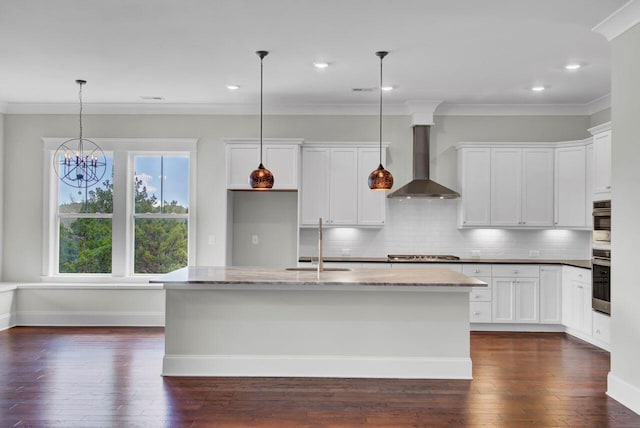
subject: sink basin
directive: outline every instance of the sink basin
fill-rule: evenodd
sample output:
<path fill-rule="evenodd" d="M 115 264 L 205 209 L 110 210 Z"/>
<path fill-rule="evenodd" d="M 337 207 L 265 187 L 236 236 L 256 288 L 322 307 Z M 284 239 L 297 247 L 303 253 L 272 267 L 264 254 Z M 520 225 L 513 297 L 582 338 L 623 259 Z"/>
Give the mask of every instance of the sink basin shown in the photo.
<path fill-rule="evenodd" d="M 285 270 L 290 271 L 297 271 L 312 272 L 317 271 L 317 267 L 290 267 L 285 269 Z M 353 269 L 347 268 L 323 268 L 323 271 L 350 271 Z"/>

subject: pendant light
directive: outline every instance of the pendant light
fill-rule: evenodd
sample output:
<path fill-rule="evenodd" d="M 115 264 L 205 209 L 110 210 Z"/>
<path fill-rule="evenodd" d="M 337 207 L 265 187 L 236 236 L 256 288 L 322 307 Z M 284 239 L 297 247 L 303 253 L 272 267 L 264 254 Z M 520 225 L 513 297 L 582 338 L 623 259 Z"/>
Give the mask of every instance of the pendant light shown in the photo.
<path fill-rule="evenodd" d="M 379 92 L 380 96 L 379 115 L 379 149 L 380 159 L 378 168 L 371 172 L 368 178 L 368 185 L 371 190 L 388 190 L 392 188 L 393 184 L 393 177 L 391 173 L 383 167 L 382 162 L 382 92 L 383 94 L 382 85 L 382 64 L 383 58 L 389 53 L 385 51 L 379 51 L 374 54 L 380 58 L 380 79 Z"/>
<path fill-rule="evenodd" d="M 95 185 L 100 182 L 106 171 L 106 157 L 100 147 L 94 142 L 83 137 L 83 132 L 82 115 L 83 111 L 82 94 L 82 86 L 87 82 L 84 80 L 75 80 L 79 87 L 79 137 L 70 139 L 64 142 L 59 146 L 54 155 L 54 168 L 57 175 L 64 184 L 80 189 L 86 189 Z"/>
<path fill-rule="evenodd" d="M 271 189 L 274 184 L 274 177 L 270 170 L 265 168 L 262 162 L 263 148 L 263 58 L 268 55 L 268 51 L 257 51 L 256 53 L 260 58 L 260 162 L 258 168 L 250 173 L 249 182 L 252 189 L 260 190 Z"/>

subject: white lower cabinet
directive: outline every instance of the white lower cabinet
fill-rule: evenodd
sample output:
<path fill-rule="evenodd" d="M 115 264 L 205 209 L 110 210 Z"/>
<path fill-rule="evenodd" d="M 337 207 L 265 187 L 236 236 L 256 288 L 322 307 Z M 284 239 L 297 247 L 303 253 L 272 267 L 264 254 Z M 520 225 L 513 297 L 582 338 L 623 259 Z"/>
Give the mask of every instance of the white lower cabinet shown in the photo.
<path fill-rule="evenodd" d="M 592 337 L 592 326 L 591 289 L 590 271 L 586 269 L 577 268 L 566 265 L 563 269 L 562 313 L 562 322 L 568 329 L 569 333 L 574 333 L 580 336 Z"/>
<path fill-rule="evenodd" d="M 542 324 L 561 324 L 562 320 L 562 270 L 561 266 L 545 265 L 540 267 L 540 305 L 539 322 Z"/>
<path fill-rule="evenodd" d="M 485 302 L 472 301 L 470 304 L 470 323 L 491 323 L 492 319 L 491 306 L 491 302 Z"/>
<path fill-rule="evenodd" d="M 608 347 L 611 341 L 610 332 L 610 316 L 595 311 L 592 313 L 593 319 L 593 337 L 595 340 Z"/>
<path fill-rule="evenodd" d="M 539 265 L 493 265 L 492 270 L 492 321 L 496 323 L 539 323 Z"/>

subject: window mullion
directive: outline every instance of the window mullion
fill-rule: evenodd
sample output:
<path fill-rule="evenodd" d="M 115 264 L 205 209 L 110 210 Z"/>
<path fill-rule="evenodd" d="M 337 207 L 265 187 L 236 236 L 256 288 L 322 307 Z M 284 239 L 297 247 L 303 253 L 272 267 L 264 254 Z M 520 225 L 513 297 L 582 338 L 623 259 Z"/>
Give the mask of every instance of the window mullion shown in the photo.
<path fill-rule="evenodd" d="M 128 224 L 127 213 L 130 205 L 127 201 L 128 167 L 128 157 L 126 151 L 114 151 L 113 156 L 113 205 L 112 234 L 112 273 L 114 277 L 123 277 L 129 274 L 127 270 L 128 264 L 127 262 L 129 254 L 128 234 Z"/>

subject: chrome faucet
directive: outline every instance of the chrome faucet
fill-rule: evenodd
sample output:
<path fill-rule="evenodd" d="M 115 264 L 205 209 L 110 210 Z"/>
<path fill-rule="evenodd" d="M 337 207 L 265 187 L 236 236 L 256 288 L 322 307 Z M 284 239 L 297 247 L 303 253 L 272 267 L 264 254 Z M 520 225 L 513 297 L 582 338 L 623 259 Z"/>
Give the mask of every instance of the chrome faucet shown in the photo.
<path fill-rule="evenodd" d="M 318 274 L 323 271 L 324 271 L 323 260 L 323 244 L 322 217 L 319 218 L 318 239 L 318 261 L 317 270 Z"/>

